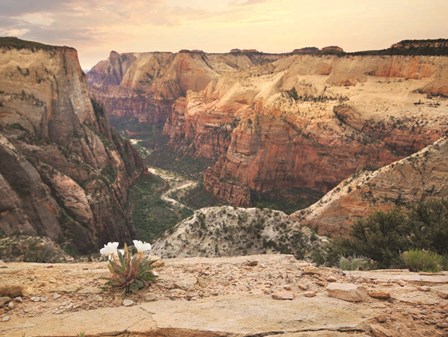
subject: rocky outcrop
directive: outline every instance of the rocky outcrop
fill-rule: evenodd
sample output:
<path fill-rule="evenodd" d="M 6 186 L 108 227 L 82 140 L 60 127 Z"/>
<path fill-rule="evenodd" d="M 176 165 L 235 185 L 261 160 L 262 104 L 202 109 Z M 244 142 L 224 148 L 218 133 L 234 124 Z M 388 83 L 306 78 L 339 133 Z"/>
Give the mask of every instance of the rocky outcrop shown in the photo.
<path fill-rule="evenodd" d="M 175 228 L 156 241 L 153 247 L 153 253 L 163 257 L 179 257 L 202 256 L 210 257 L 221 256 L 233 256 L 264 253 L 290 253 L 299 258 L 309 258 L 312 254 L 322 252 L 326 245 L 326 240 L 317 236 L 311 232 L 309 228 L 301 226 L 297 221 L 292 221 L 284 212 L 267 209 L 250 208 L 246 209 L 226 206 L 205 208 L 195 211 L 194 215 L 178 224 Z"/>
<path fill-rule="evenodd" d="M 274 55 L 234 50 L 229 54 L 209 54 L 199 51 L 164 55 L 165 65 L 152 66 L 157 53 L 112 55 L 109 59 L 98 64 L 89 74 L 93 95 L 104 102 L 110 111 L 120 106 L 113 93 L 116 89 L 146 95 L 145 102 L 160 106 L 154 99 L 162 97 L 167 104 L 164 109 L 164 132 L 169 136 L 172 147 L 184 155 L 212 159 L 215 163 L 204 173 L 204 188 L 220 199 L 237 206 L 251 206 L 253 196 L 274 192 L 281 196 L 284 190 L 302 189 L 322 193 L 328 192 L 342 180 L 363 168 L 378 168 L 412 154 L 435 141 L 445 134 L 448 117 L 443 112 L 448 90 L 448 58 L 443 56 L 376 54 L 357 55 L 343 52 L 339 47 L 331 47 L 313 54 L 314 49 L 299 51 L 295 54 Z M 150 112 L 136 109 L 133 116 L 143 121 L 159 111 L 155 108 Z M 153 80 L 144 82 L 143 75 L 153 67 L 161 70 L 151 76 Z M 120 59 L 120 66 L 113 66 L 116 58 Z"/>
<path fill-rule="evenodd" d="M 430 40 L 404 40 L 394 44 L 390 47 L 389 51 L 396 53 L 410 54 L 439 55 L 448 55 L 448 39 L 434 39 Z"/>
<path fill-rule="evenodd" d="M 0 158 L 0 229 L 4 235 L 20 234 L 46 236 L 68 248 L 83 253 L 90 252 L 106 241 L 117 239 L 130 239 L 134 228 L 129 224 L 124 207 L 127 201 L 127 189 L 143 170 L 143 163 L 130 144 L 122 139 L 110 129 L 107 117 L 99 106 L 92 106 L 84 76 L 79 65 L 76 50 L 66 47 L 54 47 L 13 39 L 1 39 L 0 44 Z"/>
<path fill-rule="evenodd" d="M 448 194 L 448 141 L 445 137 L 440 140 L 418 152 L 406 158 L 374 171 L 367 171 L 359 172 L 342 182 L 315 204 L 304 210 L 298 211 L 292 215 L 302 223 L 312 226 L 321 234 L 337 236 L 348 234 L 351 227 L 355 220 L 380 210 L 386 210 L 416 201 L 431 198 L 446 198 Z"/>

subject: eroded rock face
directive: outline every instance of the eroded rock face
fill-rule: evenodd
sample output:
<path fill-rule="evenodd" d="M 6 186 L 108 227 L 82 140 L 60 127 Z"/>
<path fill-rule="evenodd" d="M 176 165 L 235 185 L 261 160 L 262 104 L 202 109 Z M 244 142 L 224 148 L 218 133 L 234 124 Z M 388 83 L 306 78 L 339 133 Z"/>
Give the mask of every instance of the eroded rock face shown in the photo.
<path fill-rule="evenodd" d="M 126 218 L 124 206 L 127 201 L 127 189 L 143 170 L 143 163 L 130 144 L 122 139 L 110 129 L 108 121 L 101 108 L 94 110 L 88 94 L 87 86 L 78 62 L 76 50 L 65 47 L 52 47 L 19 40 L 2 39 L 0 45 L 0 224 L 0 230 L 7 235 L 23 234 L 48 236 L 54 241 L 85 253 L 95 249 L 107 240 L 129 239 L 134 230 Z M 25 47 L 16 47 L 17 40 Z"/>
<path fill-rule="evenodd" d="M 282 212 L 268 209 L 248 208 L 248 209 L 226 206 L 205 208 L 195 211 L 194 215 L 178 224 L 171 233 L 167 232 L 164 236 L 156 241 L 153 247 L 154 254 L 163 257 L 179 257 L 202 256 L 210 257 L 221 256 L 233 256 L 274 252 L 279 253 L 291 253 L 300 258 L 309 257 L 313 252 L 317 253 L 326 247 L 326 240 L 312 233 L 310 229 L 301 225 Z"/>
<path fill-rule="evenodd" d="M 237 206 L 249 206 L 253 195 L 288 189 L 307 189 L 326 193 L 342 180 L 364 167 L 378 168 L 405 157 L 432 143 L 445 134 L 448 118 L 444 112 L 448 87 L 448 57 L 433 51 L 445 48 L 442 43 L 430 43 L 431 55 L 418 54 L 420 49 L 408 56 L 395 47 L 375 53 L 333 55 L 333 53 L 274 55 L 236 51 L 229 54 L 209 54 L 199 51 L 170 54 L 152 53 L 111 55 L 107 61 L 100 62 L 88 75 L 93 95 L 106 104 L 108 110 L 117 116 L 130 116 L 146 123 L 165 123 L 164 131 L 170 138 L 170 145 L 182 154 L 212 159 L 216 162 L 204 174 L 204 187 L 221 200 Z M 149 108 L 135 107 L 121 108 L 121 97 L 133 103 L 135 97 L 143 97 Z M 337 47 L 328 50 L 341 52 Z"/>
<path fill-rule="evenodd" d="M 390 209 L 398 205 L 428 198 L 446 198 L 448 194 L 448 184 L 446 180 L 448 173 L 448 139 L 444 137 L 433 144 L 408 157 L 375 171 L 366 171 L 360 172 L 343 181 L 315 204 L 304 210 L 296 212 L 292 216 L 297 218 L 302 223 L 310 225 L 323 235 L 348 235 L 352 223 L 357 219 L 368 215 L 376 211 Z"/>
<path fill-rule="evenodd" d="M 447 102 L 443 97 L 431 98 L 415 91 L 434 87 L 442 95 L 442 85 L 433 83 L 441 80 L 438 73 L 448 62 L 446 58 L 415 58 L 401 56 L 393 57 L 319 57 L 296 55 L 273 62 L 270 67 L 260 66 L 256 74 L 229 74 L 211 83 L 203 92 L 188 94 L 183 104 L 177 105 L 164 128 L 171 137 L 171 143 L 179 150 L 198 156 L 217 159 L 215 164 L 205 172 L 204 187 L 219 198 L 235 205 L 250 206 L 252 192 L 263 193 L 291 188 L 307 188 L 325 193 L 346 177 L 360 169 L 368 167 L 378 168 L 415 152 L 441 137 L 445 132 L 447 120 L 443 107 Z M 289 90 L 295 87 L 295 96 Z"/>

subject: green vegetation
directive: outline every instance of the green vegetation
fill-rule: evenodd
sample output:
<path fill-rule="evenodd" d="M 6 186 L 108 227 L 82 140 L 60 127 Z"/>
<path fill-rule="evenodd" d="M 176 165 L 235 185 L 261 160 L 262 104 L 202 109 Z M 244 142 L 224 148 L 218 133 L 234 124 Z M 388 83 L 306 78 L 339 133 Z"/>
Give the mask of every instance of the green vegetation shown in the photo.
<path fill-rule="evenodd" d="M 363 256 L 377 262 L 380 268 L 405 267 L 401 252 L 416 250 L 431 252 L 444 256 L 448 255 L 448 200 L 440 200 L 431 200 L 414 204 L 406 208 L 395 208 L 387 212 L 377 212 L 366 218 L 360 220 L 354 224 L 350 238 L 346 239 L 335 240 L 325 259 L 326 263 L 335 265 L 339 256 Z M 414 255 L 407 253 L 408 259 L 416 259 Z"/>
<path fill-rule="evenodd" d="M 199 182 L 197 186 L 186 193 L 185 196 L 179 196 L 173 195 L 174 199 L 178 200 L 189 207 L 193 209 L 198 209 L 206 207 L 217 206 L 224 204 L 218 200 L 210 193 L 204 190 L 202 182 Z"/>
<path fill-rule="evenodd" d="M 118 256 L 111 259 L 109 261 L 108 267 L 111 274 L 106 284 L 113 289 L 118 289 L 126 293 L 132 292 L 133 293 L 148 286 L 156 280 L 157 276 L 152 271 L 152 264 L 157 260 L 151 260 L 142 252 L 138 252 L 134 254 L 131 253 L 125 242 L 123 254 L 121 251 L 117 251 Z"/>
<path fill-rule="evenodd" d="M 153 166 L 172 171 L 187 177 L 195 179 L 202 177 L 202 172 L 212 164 L 211 161 L 201 158 L 196 158 L 189 156 L 181 156 L 172 149 L 168 144 L 164 144 L 156 149 L 146 158 L 145 163 L 150 166 Z M 146 145 L 145 142 L 142 144 Z"/>
<path fill-rule="evenodd" d="M 401 254 L 401 257 L 406 267 L 411 271 L 436 272 L 440 272 L 445 266 L 446 268 L 447 260 L 443 256 L 433 252 L 424 250 L 416 249 L 411 249 L 413 250 L 406 251 Z"/>
<path fill-rule="evenodd" d="M 148 148 L 152 148 L 156 145 L 167 142 L 167 137 L 162 135 L 162 126 L 150 125 L 141 123 L 135 118 L 123 118 L 109 115 L 109 121 L 111 126 L 122 134 L 126 138 L 133 138 L 143 140 L 145 141 Z"/>
<path fill-rule="evenodd" d="M 357 257 L 355 256 L 351 257 L 347 257 L 341 256 L 339 260 L 339 267 L 343 270 L 353 271 L 356 270 L 369 270 L 373 269 L 376 265 L 373 261 L 363 257 Z"/>
<path fill-rule="evenodd" d="M 133 216 L 133 223 L 137 231 L 137 235 L 140 239 L 148 242 L 152 242 L 157 238 L 161 236 L 165 230 L 171 229 L 177 223 L 191 215 L 191 211 L 184 210 L 180 212 L 173 211 L 165 202 L 161 200 L 161 195 L 167 188 L 166 184 L 161 178 L 151 175 L 145 175 L 140 177 L 136 183 L 131 189 L 131 193 L 130 198 L 132 199 L 130 204 L 135 204 L 132 210 Z"/>
<path fill-rule="evenodd" d="M 254 207 L 261 208 L 266 208 L 280 210 L 288 214 L 290 214 L 296 211 L 307 207 L 319 200 L 323 195 L 321 192 L 309 189 L 304 188 L 300 189 L 289 189 L 291 190 L 273 192 L 261 194 L 254 192 L 251 193 L 251 200 Z"/>
<path fill-rule="evenodd" d="M 0 37 L 0 48 L 4 48 L 11 49 L 13 48 L 21 50 L 20 49 L 38 50 L 38 49 L 54 51 L 59 47 L 42 44 L 37 42 L 22 40 L 15 37 Z"/>

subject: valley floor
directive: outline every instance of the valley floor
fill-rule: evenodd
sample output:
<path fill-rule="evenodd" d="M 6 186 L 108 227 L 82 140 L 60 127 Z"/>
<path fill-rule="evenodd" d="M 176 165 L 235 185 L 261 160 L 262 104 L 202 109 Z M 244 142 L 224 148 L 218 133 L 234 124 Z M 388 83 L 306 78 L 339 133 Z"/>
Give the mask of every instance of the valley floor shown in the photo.
<path fill-rule="evenodd" d="M 106 262 L 63 264 L 6 263 L 0 264 L 0 295 L 4 304 L 0 309 L 0 335 L 12 337 L 49 336 L 75 336 L 84 331 L 86 336 L 164 336 L 168 337 L 249 336 L 321 337 L 328 336 L 448 336 L 448 273 L 421 274 L 398 270 L 355 272 L 343 272 L 337 269 L 317 268 L 306 262 L 297 260 L 289 255 L 255 255 L 229 258 L 198 258 L 158 260 L 157 265 L 158 281 L 148 289 L 124 298 L 121 294 L 101 289 L 108 274 Z M 339 287 L 341 283 L 364 287 L 370 295 L 357 303 L 342 300 L 340 296 L 330 297 L 326 287 Z M 377 299 L 388 295 L 392 296 L 386 300 Z"/>

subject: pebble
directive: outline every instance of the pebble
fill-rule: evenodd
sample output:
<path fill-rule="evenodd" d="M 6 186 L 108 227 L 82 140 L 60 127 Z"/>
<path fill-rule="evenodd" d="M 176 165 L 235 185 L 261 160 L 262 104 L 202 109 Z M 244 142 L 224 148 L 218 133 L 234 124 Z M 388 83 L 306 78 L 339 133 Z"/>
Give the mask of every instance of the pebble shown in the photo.
<path fill-rule="evenodd" d="M 2 318 L 2 322 L 6 322 L 10 320 L 10 316 L 5 316 Z"/>
<path fill-rule="evenodd" d="M 14 301 L 13 303 L 12 301 L 8 303 L 8 307 L 11 309 L 13 309 L 15 305 L 14 306 Z"/>
<path fill-rule="evenodd" d="M 158 299 L 157 295 L 150 293 L 149 293 L 145 295 L 144 298 L 145 301 L 150 302 L 157 301 Z"/>
<path fill-rule="evenodd" d="M 124 299 L 122 303 L 125 307 L 127 307 L 131 306 L 135 304 L 135 302 L 129 299 Z"/>
<path fill-rule="evenodd" d="M 247 264 L 247 266 L 252 266 L 250 267 L 256 266 L 258 265 L 258 261 L 254 260 L 250 261 L 248 261 Z"/>
<path fill-rule="evenodd" d="M 327 277 L 326 280 L 329 282 L 335 282 L 338 280 L 333 276 L 329 276 L 331 277 Z"/>
<path fill-rule="evenodd" d="M 34 296 L 29 299 L 34 302 L 38 302 L 42 299 L 40 297 Z"/>
<path fill-rule="evenodd" d="M 391 297 L 390 293 L 381 291 L 368 291 L 368 295 L 373 298 L 382 300 L 386 300 L 391 298 Z"/>
<path fill-rule="evenodd" d="M 11 301 L 11 298 L 7 296 L 3 297 L 0 297 L 0 307 Z"/>
<path fill-rule="evenodd" d="M 23 298 L 19 296 L 20 297 L 17 297 L 14 299 L 16 302 L 23 303 Z"/>
<path fill-rule="evenodd" d="M 304 295 L 306 297 L 314 297 L 318 294 L 314 291 L 308 291 L 310 292 L 305 292 Z"/>
<path fill-rule="evenodd" d="M 276 300 L 292 300 L 294 299 L 294 295 L 292 292 L 286 291 L 282 291 L 284 292 L 277 292 L 272 294 L 272 298 Z"/>
<path fill-rule="evenodd" d="M 53 299 L 56 300 L 62 297 L 59 293 L 54 293 L 53 295 Z"/>
<path fill-rule="evenodd" d="M 432 289 L 428 286 L 419 286 L 418 285 L 417 290 L 424 292 L 428 292 Z"/>
<path fill-rule="evenodd" d="M 385 315 L 378 315 L 380 316 L 376 316 L 378 317 L 376 318 L 379 323 L 385 323 L 387 320 L 387 316 Z"/>
<path fill-rule="evenodd" d="M 306 284 L 298 284 L 298 287 L 303 290 L 308 290 L 309 288 L 310 287 Z"/>

